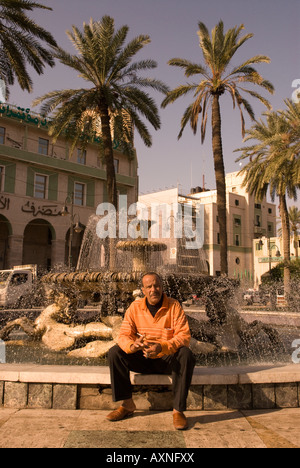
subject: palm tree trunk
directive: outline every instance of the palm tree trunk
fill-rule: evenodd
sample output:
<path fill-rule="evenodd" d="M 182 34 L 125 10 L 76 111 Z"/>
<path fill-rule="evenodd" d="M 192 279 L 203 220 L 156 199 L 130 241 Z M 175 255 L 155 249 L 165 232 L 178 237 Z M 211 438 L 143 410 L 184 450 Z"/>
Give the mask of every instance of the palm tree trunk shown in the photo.
<path fill-rule="evenodd" d="M 112 142 L 110 126 L 110 119 L 108 109 L 106 103 L 100 103 L 99 108 L 101 120 L 101 124 L 103 144 L 104 150 L 104 158 L 106 167 L 107 177 L 108 202 L 113 204 L 117 210 L 117 195 L 116 178 L 114 164 L 113 146 Z"/>
<path fill-rule="evenodd" d="M 296 261 L 299 257 L 298 252 L 298 236 L 297 227 L 296 225 L 294 230 L 293 228 L 293 242 L 295 253 L 295 255 Z"/>
<path fill-rule="evenodd" d="M 219 101 L 219 95 L 215 94 L 213 97 L 212 112 L 212 140 L 214 164 L 217 190 L 217 202 L 219 226 L 220 238 L 220 252 L 221 274 L 228 275 L 227 242 L 227 221 L 226 198 L 226 188 L 225 173 L 223 157 L 221 131 L 221 117 Z"/>
<path fill-rule="evenodd" d="M 280 209 L 280 213 L 282 225 L 283 246 L 284 268 L 284 291 L 286 300 L 289 301 L 290 291 L 290 282 L 291 278 L 290 271 L 290 226 L 288 210 L 286 200 L 286 196 L 284 195 L 279 196 L 280 206 L 279 204 Z"/>
<path fill-rule="evenodd" d="M 104 155 L 104 159 L 106 167 L 107 178 L 107 182 L 108 202 L 112 204 L 117 211 L 118 206 L 117 201 L 117 192 L 116 177 L 114 163 L 113 145 L 112 142 L 110 126 L 110 118 L 107 106 L 105 102 L 99 102 L 99 110 L 101 121 L 102 137 L 103 141 Z M 115 247 L 116 243 L 116 239 L 110 238 L 109 241 L 109 264 L 110 270 L 114 270 L 115 268 L 116 251 Z"/>
<path fill-rule="evenodd" d="M 299 241 L 297 231 L 297 229 L 294 234 L 294 240 L 295 254 L 295 258 L 297 259 L 299 258 L 298 249 Z"/>

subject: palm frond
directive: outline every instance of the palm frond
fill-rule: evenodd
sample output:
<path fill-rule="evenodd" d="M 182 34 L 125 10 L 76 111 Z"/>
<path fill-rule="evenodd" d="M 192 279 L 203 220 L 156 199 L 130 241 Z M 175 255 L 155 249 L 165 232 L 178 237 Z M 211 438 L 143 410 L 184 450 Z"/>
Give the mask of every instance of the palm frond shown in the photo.
<path fill-rule="evenodd" d="M 27 16 L 27 12 L 39 9 L 51 10 L 52 9 L 38 3 L 25 0 L 0 0 L 0 41 L 1 45 L 0 60 L 2 63 L 6 63 L 6 68 L 1 70 L 1 75 L 7 85 L 13 85 L 16 78 L 22 90 L 32 91 L 32 82 L 27 67 L 31 65 L 40 76 L 43 72 L 46 65 L 53 67 L 55 63 L 54 62 L 51 49 L 49 51 L 42 43 L 44 42 L 46 46 L 56 47 L 56 42 L 52 35 L 33 20 Z"/>

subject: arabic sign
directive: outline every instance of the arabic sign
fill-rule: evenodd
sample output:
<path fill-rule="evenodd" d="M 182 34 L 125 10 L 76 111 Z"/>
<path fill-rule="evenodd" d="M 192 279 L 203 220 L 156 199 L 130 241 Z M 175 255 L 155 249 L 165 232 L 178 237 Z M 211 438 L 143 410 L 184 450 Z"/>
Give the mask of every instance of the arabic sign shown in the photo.
<path fill-rule="evenodd" d="M 10 199 L 6 197 L 2 196 L 0 198 L 0 210 L 9 210 L 10 203 Z"/>
<path fill-rule="evenodd" d="M 3 116 L 17 119 L 22 122 L 34 124 L 34 125 L 48 129 L 48 124 L 51 122 L 44 117 L 31 111 L 30 108 L 23 108 L 5 104 L 0 100 L 0 116 Z M 118 149 L 121 150 L 120 141 L 113 139 L 113 149 L 116 150 Z M 93 139 L 93 143 L 100 144 L 102 141 L 102 137 L 95 135 Z M 1 99 L 1 93 L 0 96 Z"/>
<path fill-rule="evenodd" d="M 31 202 L 29 201 L 21 207 L 22 212 L 26 213 L 30 213 L 35 217 L 39 215 L 46 216 L 50 216 L 54 217 L 59 216 L 61 215 L 61 211 L 58 211 L 58 206 L 56 205 L 51 205 L 35 206 L 35 202 Z"/>
<path fill-rule="evenodd" d="M 53 204 L 41 205 L 36 206 L 34 201 L 27 201 L 21 208 L 21 212 L 32 214 L 34 218 L 39 215 L 43 216 L 47 216 L 56 217 L 61 215 L 61 211 L 58 206 Z M 10 198 L 4 196 L 0 196 L 0 210 L 10 210 Z"/>
<path fill-rule="evenodd" d="M 15 118 L 26 123 L 31 123 L 35 125 L 40 126 L 47 128 L 48 124 L 47 119 L 37 114 L 31 112 L 30 108 L 26 108 L 17 107 L 9 105 L 5 105 L 0 101 L 0 115 L 12 118 Z"/>
<path fill-rule="evenodd" d="M 271 260 L 272 264 L 274 262 L 281 262 L 283 259 L 283 257 L 262 257 L 258 258 L 258 263 L 269 263 Z"/>

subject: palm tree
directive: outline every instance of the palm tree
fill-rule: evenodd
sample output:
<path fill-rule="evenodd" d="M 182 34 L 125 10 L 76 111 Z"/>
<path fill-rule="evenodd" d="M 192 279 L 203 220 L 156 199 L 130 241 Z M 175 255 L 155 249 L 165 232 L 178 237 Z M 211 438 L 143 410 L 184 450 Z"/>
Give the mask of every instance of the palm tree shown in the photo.
<path fill-rule="evenodd" d="M 299 255 L 298 254 L 298 246 L 299 238 L 298 238 L 300 226 L 300 211 L 296 206 L 292 206 L 290 207 L 289 208 L 289 212 L 290 228 L 293 235 L 294 242 L 295 254 L 296 259 L 298 259 Z"/>
<path fill-rule="evenodd" d="M 161 105 L 164 107 L 189 93 L 193 93 L 195 100 L 186 110 L 181 121 L 181 130 L 178 137 L 179 139 L 189 121 L 192 129 L 196 135 L 199 116 L 202 112 L 201 133 L 202 144 L 205 138 L 209 107 L 211 107 L 212 142 L 215 174 L 216 179 L 218 215 L 220 231 L 221 263 L 221 273 L 228 274 L 227 247 L 226 196 L 225 171 L 224 167 L 221 132 L 220 98 L 225 92 L 229 93 L 232 99 L 234 109 L 236 105 L 240 111 L 243 137 L 245 132 L 244 109 L 254 120 L 254 112 L 248 101 L 242 96 L 245 93 L 257 99 L 270 108 L 269 102 L 258 93 L 244 86 L 248 84 L 259 86 L 272 94 L 274 86 L 268 81 L 263 79 L 259 73 L 253 68 L 252 64 L 269 63 L 270 59 L 263 55 L 258 55 L 248 59 L 238 66 L 229 71 L 228 68 L 235 53 L 253 34 L 247 34 L 241 37 L 241 31 L 245 29 L 243 25 L 230 29 L 224 34 L 224 22 L 220 21 L 213 30 L 210 36 L 206 26 L 200 22 L 198 34 L 200 41 L 200 47 L 203 55 L 204 65 L 193 63 L 185 59 L 174 58 L 169 61 L 169 65 L 182 68 L 185 72 L 185 77 L 200 76 L 200 81 L 182 85 L 169 92 Z"/>
<path fill-rule="evenodd" d="M 27 70 L 28 63 L 40 76 L 44 71 L 45 65 L 54 66 L 54 60 L 51 51 L 46 49 L 41 43 L 41 41 L 51 46 L 56 46 L 56 42 L 52 35 L 27 16 L 27 13 L 37 9 L 53 10 L 44 5 L 27 0 L 0 0 L 0 79 L 4 81 L 7 91 L 7 98 L 9 94 L 8 86 L 13 85 L 16 79 L 23 90 L 32 91 L 32 81 Z"/>
<path fill-rule="evenodd" d="M 290 126 L 284 114 L 277 112 L 265 112 L 266 122 L 262 120 L 255 123 L 251 129 L 247 131 L 247 136 L 244 141 L 254 140 L 255 144 L 241 148 L 235 151 L 243 151 L 242 156 L 238 159 L 250 158 L 250 162 L 239 172 L 244 175 L 244 185 L 250 194 L 254 194 L 258 200 L 262 200 L 269 190 L 273 201 L 277 195 L 279 198 L 279 205 L 282 228 L 284 264 L 284 284 L 287 300 L 290 292 L 290 226 L 289 215 L 287 205 L 287 196 L 295 200 L 297 196 L 297 190 L 300 186 L 300 181 L 295 174 L 295 160 L 289 157 L 291 143 L 293 139 L 290 133 Z"/>
<path fill-rule="evenodd" d="M 150 43 L 150 37 L 142 34 L 125 44 L 129 28 L 125 25 L 115 32 L 114 19 L 108 16 L 104 16 L 101 21 L 95 22 L 92 18 L 89 24 L 84 23 L 82 32 L 75 26 L 66 33 L 79 53 L 73 56 L 57 46 L 54 56 L 67 66 L 78 72 L 80 77 L 91 84 L 90 88 L 70 89 L 51 92 L 35 100 L 34 106 L 44 102 L 40 112 L 46 115 L 55 111 L 50 125 L 50 134 L 56 139 L 63 133 L 71 142 L 70 154 L 79 143 L 82 148 L 101 131 L 103 158 L 106 166 L 108 201 L 117 207 L 117 189 L 113 148 L 113 139 L 118 138 L 123 143 L 123 150 L 129 154 L 133 152 L 133 127 L 137 130 L 146 146 L 150 147 L 152 143 L 152 138 L 142 118 L 147 119 L 156 131 L 160 126 L 160 119 L 157 107 L 153 98 L 142 89 L 148 88 L 165 93 L 169 90 L 167 86 L 157 79 L 139 76 L 139 72 L 155 68 L 157 64 L 152 60 L 132 61 L 133 57 L 146 45 Z M 113 248 L 111 240 L 111 255 Z"/>
<path fill-rule="evenodd" d="M 294 161 L 295 179 L 300 181 L 300 102 L 296 103 L 288 99 L 284 101 L 287 108 L 279 112 L 284 116 L 287 122 L 289 129 L 289 138 L 290 138 L 288 151 L 287 155 L 290 159 Z"/>

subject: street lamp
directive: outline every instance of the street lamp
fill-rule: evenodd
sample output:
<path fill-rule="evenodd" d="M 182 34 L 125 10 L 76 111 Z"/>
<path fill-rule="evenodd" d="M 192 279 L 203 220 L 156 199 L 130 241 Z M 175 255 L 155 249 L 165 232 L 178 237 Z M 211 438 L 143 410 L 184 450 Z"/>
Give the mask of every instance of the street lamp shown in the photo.
<path fill-rule="evenodd" d="M 70 233 L 69 237 L 68 254 L 68 266 L 70 270 L 72 267 L 72 251 L 73 235 L 74 231 L 77 233 L 81 233 L 83 229 L 81 228 L 80 223 L 80 219 L 78 214 L 74 213 L 74 203 L 73 205 L 74 194 L 72 193 L 71 197 L 69 196 L 66 197 L 63 208 L 60 215 L 64 217 L 70 215 Z M 71 211 L 69 212 L 67 205 L 68 202 L 71 206 Z M 76 215 L 78 218 L 77 222 L 75 225 L 75 221 Z"/>
<path fill-rule="evenodd" d="M 269 273 L 271 269 L 272 259 L 272 249 L 276 248 L 277 250 L 275 255 L 277 258 L 281 257 L 281 254 L 279 249 L 274 243 L 271 247 L 271 241 L 270 237 L 267 237 L 268 242 L 269 260 Z M 260 238 L 259 242 L 259 246 L 262 247 L 264 244 L 261 238 Z"/>

